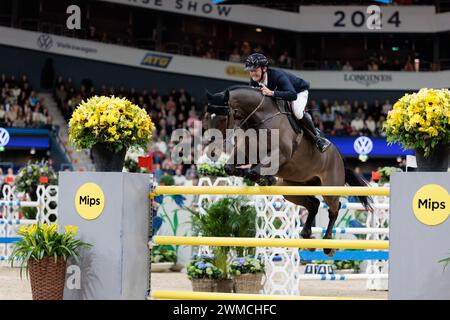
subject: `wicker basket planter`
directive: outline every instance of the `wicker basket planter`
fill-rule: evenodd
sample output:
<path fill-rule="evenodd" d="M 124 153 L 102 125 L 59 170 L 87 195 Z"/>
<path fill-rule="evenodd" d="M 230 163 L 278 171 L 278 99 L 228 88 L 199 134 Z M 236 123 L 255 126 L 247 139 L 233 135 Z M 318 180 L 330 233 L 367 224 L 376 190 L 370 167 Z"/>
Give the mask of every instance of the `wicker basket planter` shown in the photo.
<path fill-rule="evenodd" d="M 64 291 L 66 268 L 66 262 L 63 257 L 58 257 L 56 263 L 54 257 L 47 257 L 41 260 L 30 259 L 28 262 L 28 270 L 30 278 L 33 300 L 62 300 Z"/>
<path fill-rule="evenodd" d="M 242 274 L 238 276 L 235 276 L 234 280 L 234 284 L 236 293 L 252 293 L 256 294 L 260 292 L 261 291 L 263 287 L 262 282 L 263 273 L 251 273 L 247 274 Z"/>
<path fill-rule="evenodd" d="M 213 292 L 215 287 L 215 280 L 209 279 L 193 279 L 191 280 L 193 291 L 196 292 Z"/>
<path fill-rule="evenodd" d="M 217 292 L 228 293 L 232 293 L 234 288 L 234 281 L 231 279 L 225 279 L 221 280 L 216 280 L 215 283 L 214 291 Z"/>

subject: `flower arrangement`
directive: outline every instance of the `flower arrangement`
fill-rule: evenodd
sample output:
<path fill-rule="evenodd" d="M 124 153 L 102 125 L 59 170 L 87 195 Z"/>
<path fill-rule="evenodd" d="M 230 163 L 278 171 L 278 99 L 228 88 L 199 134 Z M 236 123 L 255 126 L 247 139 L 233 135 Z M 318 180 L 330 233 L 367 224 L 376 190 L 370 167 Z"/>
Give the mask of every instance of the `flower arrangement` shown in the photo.
<path fill-rule="evenodd" d="M 51 166 L 50 168 L 47 161 L 42 161 L 33 163 L 29 162 L 24 168 L 19 169 L 15 182 L 16 189 L 21 192 L 25 192 L 31 195 L 35 193 L 38 185 L 58 185 L 58 176 Z"/>
<path fill-rule="evenodd" d="M 176 263 L 177 261 L 177 257 L 176 253 L 171 247 L 165 246 L 154 246 L 152 250 L 152 263 L 156 263 L 169 262 Z"/>
<path fill-rule="evenodd" d="M 428 157 L 433 149 L 439 144 L 450 144 L 450 91 L 447 89 L 431 89 L 423 88 L 419 92 L 405 95 L 393 105 L 393 110 L 389 111 L 384 127 L 387 134 L 387 140 L 390 144 L 398 142 L 406 149 L 423 149 L 425 157 Z"/>
<path fill-rule="evenodd" d="M 84 247 L 86 248 L 91 247 L 91 245 L 74 238 L 78 230 L 78 227 L 70 225 L 66 226 L 63 233 L 59 233 L 57 224 L 32 224 L 27 226 L 22 226 L 19 228 L 18 233 L 22 238 L 16 244 L 11 255 L 11 264 L 16 260 L 20 260 L 21 274 L 25 263 L 30 260 L 41 260 L 48 257 L 55 258 L 61 257 L 65 260 L 70 257 L 71 257 L 78 261 L 79 257 L 79 250 Z"/>
<path fill-rule="evenodd" d="M 254 258 L 250 257 L 241 257 L 233 260 L 230 265 L 230 271 L 232 275 L 237 276 L 241 275 L 242 274 L 246 274 L 263 273 L 264 271 L 264 264 L 261 263 L 259 259 Z"/>
<path fill-rule="evenodd" d="M 199 158 L 198 163 L 198 171 L 199 175 L 203 176 L 216 177 L 223 177 L 228 175 L 225 173 L 224 166 L 228 160 L 229 157 L 224 153 L 223 153 L 218 157 L 220 158 L 216 161 L 211 160 L 206 154 Z"/>
<path fill-rule="evenodd" d="M 190 280 L 195 279 L 209 279 L 216 280 L 221 278 L 222 273 L 214 264 L 214 256 L 210 255 L 206 255 L 202 254 L 203 255 L 194 255 L 192 260 L 187 264 L 187 275 Z"/>
<path fill-rule="evenodd" d="M 139 147 L 137 148 L 130 148 L 127 152 L 125 158 L 124 167 L 124 171 L 129 172 L 148 173 L 148 170 L 145 168 L 140 168 L 139 165 L 139 157 L 143 157 L 146 156 L 146 152 L 141 148 Z"/>
<path fill-rule="evenodd" d="M 395 172 L 403 172 L 400 168 L 394 167 L 382 167 L 381 169 L 380 167 L 378 171 L 380 175 L 379 183 L 382 184 L 389 183 L 391 174 Z"/>
<path fill-rule="evenodd" d="M 110 97 L 102 96 L 95 96 L 83 102 L 75 109 L 69 122 L 69 140 L 76 145 L 77 149 L 87 149 L 91 148 L 98 143 L 105 143 L 111 151 L 118 152 L 133 146 L 139 146 L 145 149 L 152 136 L 154 129 L 154 125 L 150 117 L 145 110 L 132 103 L 125 98 Z"/>

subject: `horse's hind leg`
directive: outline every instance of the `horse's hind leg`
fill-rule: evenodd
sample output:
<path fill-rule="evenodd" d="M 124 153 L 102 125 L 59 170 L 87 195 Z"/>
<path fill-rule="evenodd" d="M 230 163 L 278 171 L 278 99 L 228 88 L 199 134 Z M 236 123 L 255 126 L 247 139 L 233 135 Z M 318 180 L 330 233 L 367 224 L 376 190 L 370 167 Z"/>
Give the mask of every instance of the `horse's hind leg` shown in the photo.
<path fill-rule="evenodd" d="M 329 213 L 329 222 L 324 236 L 323 239 L 331 239 L 332 237 L 332 230 L 337 219 L 338 215 L 341 205 L 338 196 L 326 196 L 324 197 L 324 201 L 329 207 L 328 211 Z M 333 256 L 334 255 L 336 250 L 334 249 L 324 248 L 324 253 L 329 256 Z"/>

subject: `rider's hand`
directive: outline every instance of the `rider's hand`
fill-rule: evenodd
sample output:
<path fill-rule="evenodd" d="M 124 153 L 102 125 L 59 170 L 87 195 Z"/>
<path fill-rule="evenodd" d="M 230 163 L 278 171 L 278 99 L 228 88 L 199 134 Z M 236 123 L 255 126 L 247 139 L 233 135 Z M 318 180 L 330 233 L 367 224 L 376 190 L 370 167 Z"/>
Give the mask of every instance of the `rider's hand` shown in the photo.
<path fill-rule="evenodd" d="M 266 87 L 266 86 L 262 84 L 261 87 L 262 85 L 261 91 L 263 95 L 268 96 L 273 96 L 274 92 Z"/>

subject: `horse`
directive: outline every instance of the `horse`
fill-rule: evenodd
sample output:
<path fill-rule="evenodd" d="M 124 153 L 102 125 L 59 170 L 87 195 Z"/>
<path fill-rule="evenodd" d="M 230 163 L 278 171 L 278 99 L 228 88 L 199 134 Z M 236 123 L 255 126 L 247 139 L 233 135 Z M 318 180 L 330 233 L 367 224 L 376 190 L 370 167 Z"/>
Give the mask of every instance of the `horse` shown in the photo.
<path fill-rule="evenodd" d="M 224 91 L 214 94 L 206 92 L 208 103 L 207 111 L 204 115 L 203 122 L 207 128 L 214 128 L 223 132 L 227 129 L 279 129 L 279 140 L 278 147 L 271 145 L 270 152 L 278 154 L 279 168 L 275 175 L 279 178 L 276 182 L 276 186 L 343 186 L 347 184 L 351 186 L 368 186 L 368 182 L 351 169 L 345 167 L 343 159 L 335 145 L 331 145 L 324 153 L 320 153 L 311 139 L 299 135 L 292 127 L 287 112 L 282 111 L 280 104 L 286 102 L 262 95 L 260 89 L 247 86 L 234 86 L 228 88 Z M 314 196 L 297 196 L 289 195 L 284 198 L 295 204 L 305 207 L 308 211 L 307 219 L 300 234 L 302 238 L 307 239 L 311 238 L 312 233 L 311 229 L 320 205 L 320 200 Z M 226 164 L 225 169 L 228 175 L 244 176 L 258 181 L 260 185 L 270 185 L 275 181 L 266 176 L 261 176 L 260 174 L 265 165 L 258 163 L 247 170 L 239 169 L 235 164 Z M 339 196 L 323 196 L 323 200 L 328 206 L 329 222 L 323 239 L 331 239 L 334 225 L 341 207 Z M 359 200 L 367 210 L 372 210 L 372 198 L 367 196 L 358 196 Z M 334 256 L 335 249 L 324 249 L 324 253 L 329 256 Z M 236 145 L 230 158 L 236 157 Z M 246 142 L 246 149 L 248 149 L 252 142 Z"/>

